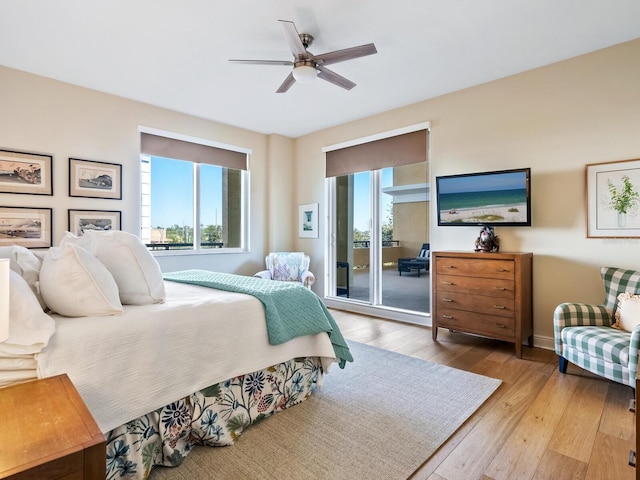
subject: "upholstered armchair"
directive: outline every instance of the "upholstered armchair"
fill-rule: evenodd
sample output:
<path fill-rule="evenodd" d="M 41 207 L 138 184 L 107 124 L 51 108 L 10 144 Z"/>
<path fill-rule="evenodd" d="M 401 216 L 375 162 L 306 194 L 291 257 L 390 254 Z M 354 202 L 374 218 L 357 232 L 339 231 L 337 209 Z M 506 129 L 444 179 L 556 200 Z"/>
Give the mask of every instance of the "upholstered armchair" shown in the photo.
<path fill-rule="evenodd" d="M 640 271 L 601 267 L 601 274 L 605 288 L 605 300 L 603 305 L 595 305 L 580 303 L 563 303 L 557 306 L 554 312 L 554 332 L 555 350 L 559 357 L 559 369 L 561 373 L 566 373 L 568 361 L 595 374 L 635 388 L 635 380 L 638 362 L 638 350 L 640 346 L 640 325 L 635 326 L 633 319 L 622 321 L 626 311 L 628 316 L 634 316 L 639 307 L 628 302 L 626 297 L 637 304 L 640 297 L 633 295 L 619 295 L 626 292 L 633 294 L 640 293 Z M 617 322 L 622 325 L 618 328 L 611 327 Z"/>
<path fill-rule="evenodd" d="M 266 279 L 293 282 L 297 282 L 310 289 L 315 282 L 315 276 L 308 269 L 310 262 L 310 258 L 302 252 L 276 252 L 268 254 L 265 258 L 266 270 L 258 272 L 253 276 Z"/>

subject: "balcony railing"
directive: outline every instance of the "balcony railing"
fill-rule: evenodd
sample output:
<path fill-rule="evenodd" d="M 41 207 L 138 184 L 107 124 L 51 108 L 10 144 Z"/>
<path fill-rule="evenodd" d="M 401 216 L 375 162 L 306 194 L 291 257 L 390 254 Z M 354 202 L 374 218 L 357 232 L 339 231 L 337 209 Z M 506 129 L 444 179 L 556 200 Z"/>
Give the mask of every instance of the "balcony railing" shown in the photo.
<path fill-rule="evenodd" d="M 145 244 L 147 248 L 153 251 L 166 250 L 180 250 L 193 249 L 193 243 L 151 243 Z M 223 248 L 223 242 L 203 242 L 199 245 L 202 249 L 211 248 Z"/>
<path fill-rule="evenodd" d="M 368 240 L 354 240 L 353 243 L 353 247 L 356 248 L 369 248 L 370 246 L 370 241 Z M 400 242 L 401 241 L 395 240 L 383 240 L 382 242 L 382 246 L 385 247 L 399 246 Z"/>

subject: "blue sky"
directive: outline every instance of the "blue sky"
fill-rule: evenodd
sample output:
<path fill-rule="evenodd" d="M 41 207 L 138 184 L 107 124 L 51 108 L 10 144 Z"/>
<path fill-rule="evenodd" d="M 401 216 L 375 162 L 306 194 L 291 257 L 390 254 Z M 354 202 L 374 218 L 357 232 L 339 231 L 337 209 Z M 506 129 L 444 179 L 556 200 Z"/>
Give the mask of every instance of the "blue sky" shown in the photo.
<path fill-rule="evenodd" d="M 193 164 L 189 162 L 170 160 L 152 156 L 151 182 L 152 186 L 151 202 L 152 206 L 152 227 L 167 227 L 175 224 L 193 226 L 193 206 L 190 201 L 193 196 Z M 218 167 L 203 165 L 201 169 L 201 185 L 212 185 L 216 187 L 209 189 L 205 188 L 201 189 L 201 202 L 208 207 L 201 214 L 201 225 L 222 224 L 222 198 L 221 189 L 222 169 Z"/>
<path fill-rule="evenodd" d="M 370 172 L 361 172 L 354 175 L 354 228 L 363 231 L 369 230 L 370 210 Z M 386 168 L 382 170 L 382 188 L 393 186 L 393 168 Z M 382 207 L 381 209 L 383 221 L 386 219 L 392 199 L 391 195 L 382 194 Z"/>
<path fill-rule="evenodd" d="M 152 227 L 167 227 L 175 224 L 193 226 L 193 207 L 190 200 L 193 196 L 193 172 L 192 163 L 184 161 L 169 160 L 158 157 L 152 157 L 151 179 L 152 189 L 151 195 L 152 209 Z M 201 215 L 201 223 L 205 225 L 222 224 L 222 199 L 221 188 L 222 168 L 205 165 L 201 169 L 201 181 L 203 185 L 212 185 L 216 187 L 210 189 L 204 188 L 201 192 L 201 200 L 206 207 Z M 354 227 L 362 231 L 369 230 L 370 172 L 363 172 L 355 175 L 354 182 L 355 195 L 354 200 Z M 392 186 L 392 168 L 385 168 L 382 175 L 382 187 Z M 383 195 L 382 215 L 385 220 L 392 199 L 391 195 Z"/>

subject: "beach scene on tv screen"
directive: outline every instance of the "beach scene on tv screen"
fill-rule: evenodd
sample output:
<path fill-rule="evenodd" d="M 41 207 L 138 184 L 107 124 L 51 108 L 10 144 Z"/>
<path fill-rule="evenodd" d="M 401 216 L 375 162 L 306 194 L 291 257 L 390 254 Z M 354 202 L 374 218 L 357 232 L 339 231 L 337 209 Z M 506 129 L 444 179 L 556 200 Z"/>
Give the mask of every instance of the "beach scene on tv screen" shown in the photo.
<path fill-rule="evenodd" d="M 478 224 L 527 223 L 527 178 L 525 170 L 517 172 L 505 172 L 490 174 L 444 177 L 440 178 L 438 184 L 438 195 L 441 224 Z"/>

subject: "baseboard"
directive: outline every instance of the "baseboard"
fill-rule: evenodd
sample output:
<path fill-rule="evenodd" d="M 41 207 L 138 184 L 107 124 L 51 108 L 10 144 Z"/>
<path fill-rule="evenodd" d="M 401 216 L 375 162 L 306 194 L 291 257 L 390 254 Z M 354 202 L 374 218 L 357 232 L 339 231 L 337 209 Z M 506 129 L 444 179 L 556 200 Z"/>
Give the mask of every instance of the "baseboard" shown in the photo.
<path fill-rule="evenodd" d="M 534 334 L 534 346 L 538 348 L 549 350 L 555 350 L 554 339 L 553 337 L 542 336 Z"/>
<path fill-rule="evenodd" d="M 362 304 L 360 305 L 350 302 L 342 302 L 338 299 L 325 298 L 325 303 L 328 307 L 360 314 L 419 325 L 424 326 L 431 327 L 431 316 L 427 314 L 421 314 L 414 312 L 400 311 L 393 309 L 386 309 Z M 543 336 L 534 334 L 533 339 L 534 347 L 549 350 L 555 350 L 554 337 Z"/>

